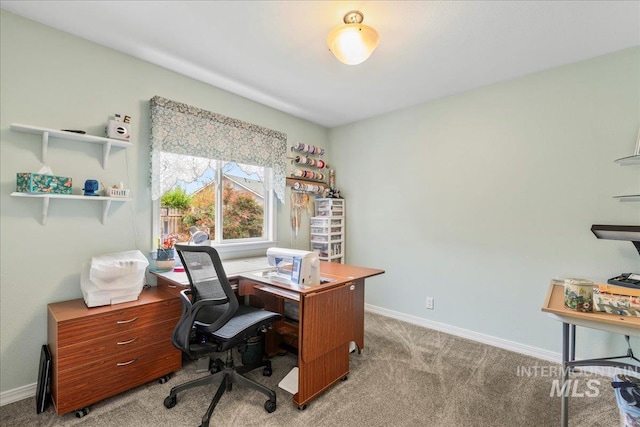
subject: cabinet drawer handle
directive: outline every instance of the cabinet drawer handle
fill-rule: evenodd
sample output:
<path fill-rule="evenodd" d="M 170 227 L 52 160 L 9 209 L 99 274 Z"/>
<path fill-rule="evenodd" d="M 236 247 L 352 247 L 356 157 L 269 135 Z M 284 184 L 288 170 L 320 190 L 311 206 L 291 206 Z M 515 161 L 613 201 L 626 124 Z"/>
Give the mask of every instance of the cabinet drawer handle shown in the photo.
<path fill-rule="evenodd" d="M 167 287 L 172 288 L 177 288 L 177 285 L 173 285 L 169 284 L 168 286 L 167 284 Z"/>
<path fill-rule="evenodd" d="M 139 318 L 136 317 L 135 318 L 128 320 L 122 321 L 118 321 L 115 323 L 120 324 L 125 324 L 133 322 Z"/>
<path fill-rule="evenodd" d="M 131 364 L 138 360 L 135 358 L 131 360 L 126 362 L 119 362 L 118 361 L 117 366 L 126 366 Z"/>
<path fill-rule="evenodd" d="M 127 341 L 117 342 L 117 345 L 124 345 L 132 343 L 138 339 L 138 337 L 136 337 Z"/>

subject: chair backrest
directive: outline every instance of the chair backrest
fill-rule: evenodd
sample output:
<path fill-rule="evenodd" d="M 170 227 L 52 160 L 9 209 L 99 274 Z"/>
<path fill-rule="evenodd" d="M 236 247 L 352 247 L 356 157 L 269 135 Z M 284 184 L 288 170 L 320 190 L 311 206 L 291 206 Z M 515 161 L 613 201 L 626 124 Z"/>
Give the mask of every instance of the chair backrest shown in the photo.
<path fill-rule="evenodd" d="M 218 305 L 203 307 L 198 313 L 195 320 L 208 325 L 205 329 L 209 332 L 213 332 L 221 327 L 231 319 L 239 307 L 238 301 L 224 270 L 218 252 L 211 246 L 194 246 L 179 244 L 175 246 L 189 280 L 191 291 L 191 303 L 194 304 L 201 300 L 212 299 L 226 299 L 226 303 Z"/>

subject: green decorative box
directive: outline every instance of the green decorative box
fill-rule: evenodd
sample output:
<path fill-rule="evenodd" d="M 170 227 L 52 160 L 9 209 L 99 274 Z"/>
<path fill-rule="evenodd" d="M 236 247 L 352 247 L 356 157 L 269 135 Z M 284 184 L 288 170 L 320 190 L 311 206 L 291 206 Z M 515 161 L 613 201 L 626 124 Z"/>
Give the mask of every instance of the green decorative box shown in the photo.
<path fill-rule="evenodd" d="M 34 173 L 17 173 L 16 180 L 16 192 L 37 193 L 66 194 L 72 194 L 72 179 L 68 177 L 49 175 Z"/>

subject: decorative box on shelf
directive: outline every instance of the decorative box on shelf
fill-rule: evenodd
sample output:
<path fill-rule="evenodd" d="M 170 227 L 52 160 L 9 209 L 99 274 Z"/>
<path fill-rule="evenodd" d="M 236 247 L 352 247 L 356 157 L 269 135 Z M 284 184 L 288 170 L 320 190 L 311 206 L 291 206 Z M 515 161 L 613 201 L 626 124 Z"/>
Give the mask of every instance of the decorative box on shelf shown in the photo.
<path fill-rule="evenodd" d="M 72 194 L 72 179 L 68 177 L 57 176 L 37 173 L 16 173 L 16 192 L 33 193 L 66 194 Z"/>

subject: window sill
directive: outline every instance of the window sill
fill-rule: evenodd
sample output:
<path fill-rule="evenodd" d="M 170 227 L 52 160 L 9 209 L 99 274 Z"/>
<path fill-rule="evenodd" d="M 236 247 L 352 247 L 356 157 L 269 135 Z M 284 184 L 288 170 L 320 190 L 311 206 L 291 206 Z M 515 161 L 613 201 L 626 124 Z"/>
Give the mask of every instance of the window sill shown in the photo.
<path fill-rule="evenodd" d="M 241 255 L 241 253 L 250 252 L 261 251 L 277 245 L 277 241 L 259 241 L 257 242 L 244 242 L 234 243 L 216 244 L 214 243 L 210 245 L 215 248 L 220 254 L 226 254 Z"/>

